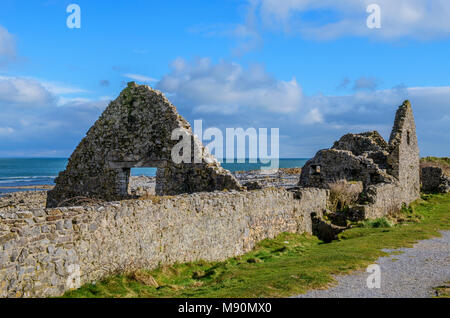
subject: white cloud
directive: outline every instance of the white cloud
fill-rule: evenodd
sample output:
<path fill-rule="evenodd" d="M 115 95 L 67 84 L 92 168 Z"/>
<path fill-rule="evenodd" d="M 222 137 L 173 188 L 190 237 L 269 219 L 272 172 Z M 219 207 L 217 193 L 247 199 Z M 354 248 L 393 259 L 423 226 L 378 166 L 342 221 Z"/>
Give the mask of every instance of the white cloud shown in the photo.
<path fill-rule="evenodd" d="M 324 121 L 324 120 L 323 116 L 318 108 L 312 108 L 305 117 L 303 117 L 301 122 L 304 124 L 312 124 L 323 123 Z"/>
<path fill-rule="evenodd" d="M 73 97 L 68 96 L 79 93 L 88 93 L 87 90 L 62 83 L 46 81 L 30 77 L 20 77 L 0 76 L 0 102 L 4 102 L 6 106 L 10 105 L 15 106 L 19 105 L 26 106 L 38 107 L 55 105 L 59 106 L 68 105 L 93 105 L 93 107 L 103 107 L 104 101 L 111 99 L 108 97 L 101 98 L 94 100 L 90 98 L 81 97 L 77 96 Z M 97 105 L 100 101 L 102 105 Z"/>
<path fill-rule="evenodd" d="M 282 27 L 286 32 L 299 33 L 306 37 L 317 39 L 331 39 L 343 36 L 367 36 L 391 40 L 406 37 L 424 40 L 435 37 L 445 37 L 450 35 L 450 1 L 442 0 L 355 0 L 345 0 L 341 1 L 329 0 L 249 0 L 250 3 L 258 3 L 257 10 L 265 26 Z M 377 3 L 381 8 L 381 29 L 369 29 L 366 25 L 366 20 L 369 15 L 366 11 L 368 4 Z M 304 13 L 320 12 L 320 18 L 312 22 L 305 18 Z"/>
<path fill-rule="evenodd" d="M 12 58 L 16 56 L 16 46 L 14 38 L 8 31 L 7 29 L 0 25 L 0 57 Z"/>
<path fill-rule="evenodd" d="M 63 84 L 49 85 L 36 79 L 21 77 L 10 77 L 0 76 L 0 137 L 6 136 L 9 138 L 0 138 L 0 155 L 4 156 L 19 153 L 30 155 L 47 151 L 51 149 L 58 149 L 58 155 L 68 156 L 72 150 L 78 143 L 88 129 L 96 120 L 108 103 L 108 97 L 94 99 L 76 96 L 70 97 L 55 94 L 55 92 L 72 94 L 81 90 Z"/>
<path fill-rule="evenodd" d="M 158 80 L 144 75 L 128 73 L 127 74 L 123 74 L 123 76 L 133 80 L 146 83 L 157 82 Z"/>
<path fill-rule="evenodd" d="M 20 77 L 10 77 L 0 76 L 0 101 L 11 103 L 28 104 L 38 105 L 51 102 L 53 95 L 38 81 L 33 79 Z"/>
<path fill-rule="evenodd" d="M 238 110 L 249 109 L 279 113 L 288 113 L 301 108 L 303 93 L 295 78 L 289 81 L 277 80 L 266 72 L 262 66 L 254 65 L 246 69 L 238 64 L 224 61 L 214 64 L 207 58 L 198 59 L 191 64 L 180 58 L 171 63 L 171 72 L 163 77 L 156 87 L 165 92 L 172 94 L 178 103 L 193 107 L 196 112 L 208 113 L 215 112 L 226 114 L 236 113 Z"/>

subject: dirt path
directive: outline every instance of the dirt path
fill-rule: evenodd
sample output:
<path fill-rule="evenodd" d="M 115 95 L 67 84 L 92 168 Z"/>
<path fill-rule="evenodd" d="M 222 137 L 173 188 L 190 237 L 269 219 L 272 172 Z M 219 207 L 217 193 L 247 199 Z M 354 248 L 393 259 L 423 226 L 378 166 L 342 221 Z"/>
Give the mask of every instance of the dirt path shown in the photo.
<path fill-rule="evenodd" d="M 369 289 L 367 286 L 367 278 L 372 274 L 365 272 L 357 272 L 351 275 L 341 276 L 336 276 L 338 285 L 327 290 L 314 290 L 304 295 L 294 296 L 300 298 L 346 298 L 350 297 L 357 298 L 402 298 L 406 297 L 411 298 L 418 298 L 431 297 L 435 295 L 433 288 L 450 281 L 450 231 L 443 231 L 442 237 L 421 241 L 412 248 L 403 248 L 395 250 L 385 250 L 388 252 L 401 251 L 405 253 L 379 258 L 375 263 L 380 265 L 381 273 L 381 289 Z"/>

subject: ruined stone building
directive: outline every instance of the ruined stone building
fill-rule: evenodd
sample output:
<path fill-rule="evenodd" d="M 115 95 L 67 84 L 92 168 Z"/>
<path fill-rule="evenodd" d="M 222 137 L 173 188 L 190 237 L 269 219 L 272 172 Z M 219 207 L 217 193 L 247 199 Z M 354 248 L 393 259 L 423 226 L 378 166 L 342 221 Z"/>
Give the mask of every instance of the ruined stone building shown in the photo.
<path fill-rule="evenodd" d="M 205 150 L 200 141 L 194 136 L 188 123 L 162 93 L 144 85 L 138 85 L 132 82 L 121 92 L 120 96 L 109 105 L 72 154 L 66 170 L 60 173 L 55 181 L 56 185 L 54 190 L 48 192 L 47 207 L 68 206 L 72 198 L 87 197 L 111 201 L 120 200 L 128 196 L 128 187 L 131 167 L 157 167 L 156 191 L 157 195 L 172 195 L 205 191 L 241 189 L 240 185 L 230 172 L 222 168 L 217 160 Z M 191 138 L 191 160 L 187 163 L 174 164 L 171 156 L 172 150 L 180 140 L 172 140 L 172 131 L 179 129 L 185 138 Z M 200 160 L 194 161 L 194 153 Z"/>
<path fill-rule="evenodd" d="M 403 204 L 408 204 L 419 197 L 420 189 L 419 163 L 420 158 L 414 118 L 410 101 L 405 101 L 398 109 L 389 142 L 388 144 L 377 131 L 355 134 L 347 134 L 334 144 L 332 148 L 319 151 L 314 158 L 308 161 L 302 170 L 299 182 L 300 187 L 308 187 L 329 188 L 329 184 L 342 180 L 353 182 L 362 182 L 364 191 L 364 203 L 358 208 L 367 216 L 380 215 L 384 213 L 381 209 L 398 208 Z"/>
<path fill-rule="evenodd" d="M 281 233 L 308 233 L 317 235 L 326 242 L 333 240 L 345 225 L 339 225 L 341 216 L 337 212 L 334 219 L 330 217 L 330 183 L 341 180 L 358 182 L 360 199 L 350 208 L 349 215 L 364 219 L 381 217 L 419 197 L 419 152 L 411 104 L 407 101 L 398 109 L 389 144 L 376 132 L 345 135 L 329 149 L 321 151 L 302 168 L 298 189 L 270 188 L 247 190 L 206 151 L 192 132 L 190 127 L 163 94 L 148 87 L 130 83 L 117 99 L 110 104 L 73 153 L 66 169 L 57 177 L 55 189 L 48 193 L 47 208 L 18 209 L 9 205 L 0 208 L 0 297 L 29 297 L 58 296 L 83 284 L 101 280 L 112 273 L 140 268 L 152 269 L 162 265 L 199 261 L 220 261 L 249 252 L 262 240 L 275 237 Z M 120 200 L 127 197 L 131 167 L 157 167 L 156 193 L 172 195 L 157 199 Z M 190 159 L 176 165 L 173 161 L 172 152 L 179 153 L 179 139 L 191 140 Z M 75 206 L 77 197 L 96 198 L 111 202 L 91 202 L 87 205 Z M 182 133 L 180 137 L 172 138 L 174 130 Z"/>

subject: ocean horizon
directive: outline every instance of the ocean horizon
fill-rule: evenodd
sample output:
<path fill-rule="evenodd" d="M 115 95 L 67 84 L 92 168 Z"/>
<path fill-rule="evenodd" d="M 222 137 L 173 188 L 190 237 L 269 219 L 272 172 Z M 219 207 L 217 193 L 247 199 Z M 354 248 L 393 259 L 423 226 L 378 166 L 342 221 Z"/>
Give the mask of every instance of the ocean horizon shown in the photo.
<path fill-rule="evenodd" d="M 22 189 L 13 189 L 17 187 L 23 187 L 43 185 L 53 185 L 55 179 L 61 171 L 65 170 L 66 166 L 68 162 L 68 158 L 0 158 L 0 194 L 21 191 L 25 191 Z M 258 163 L 250 163 L 250 159 L 246 159 L 244 163 L 238 163 L 236 158 L 234 163 L 229 163 L 225 162 L 221 164 L 224 168 L 232 172 L 239 171 L 246 171 L 257 170 L 264 166 L 270 166 L 267 164 L 263 164 L 258 159 Z M 295 168 L 302 167 L 310 158 L 281 158 L 279 161 L 279 168 Z M 157 168 L 133 168 L 131 172 L 131 176 L 155 176 Z"/>

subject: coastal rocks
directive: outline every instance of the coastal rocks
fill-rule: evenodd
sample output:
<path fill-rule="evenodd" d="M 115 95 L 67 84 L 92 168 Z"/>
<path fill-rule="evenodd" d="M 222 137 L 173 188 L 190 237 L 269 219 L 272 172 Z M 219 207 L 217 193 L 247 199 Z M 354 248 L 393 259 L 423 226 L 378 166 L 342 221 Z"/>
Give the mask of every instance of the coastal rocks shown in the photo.
<path fill-rule="evenodd" d="M 301 171 L 301 168 L 280 168 L 276 170 L 264 170 L 242 171 L 237 171 L 232 173 L 241 184 L 247 187 L 247 190 L 255 189 L 259 187 L 264 188 L 272 187 L 289 189 L 297 187 L 298 177 Z"/>
<path fill-rule="evenodd" d="M 156 195 L 156 178 L 154 177 L 143 176 L 140 176 L 136 177 L 130 177 L 129 190 L 130 195 L 139 197 L 140 196 Z"/>
<path fill-rule="evenodd" d="M 121 200 L 129 197 L 129 188 L 130 170 L 134 167 L 157 167 L 156 190 L 157 195 L 174 195 L 178 194 L 220 190 L 240 190 L 241 186 L 231 173 L 221 167 L 219 163 L 203 146 L 191 130 L 189 123 L 179 115 L 176 109 L 162 93 L 144 85 L 138 85 L 131 81 L 116 100 L 112 101 L 78 146 L 70 158 L 67 167 L 55 180 L 56 187 L 48 193 L 47 207 L 69 206 L 82 197 L 107 201 Z M 190 147 L 182 148 L 183 162 L 175 163 L 172 157 L 172 150 L 180 156 L 179 141 L 187 142 Z M 175 132 L 176 138 L 172 138 Z"/>
<path fill-rule="evenodd" d="M 447 193 L 450 192 L 450 179 L 444 172 L 442 168 L 437 167 L 433 167 L 423 167 L 421 170 L 421 177 L 422 191 L 427 192 Z"/>

